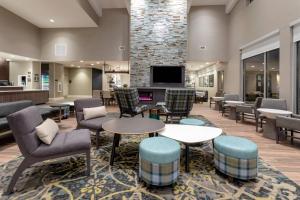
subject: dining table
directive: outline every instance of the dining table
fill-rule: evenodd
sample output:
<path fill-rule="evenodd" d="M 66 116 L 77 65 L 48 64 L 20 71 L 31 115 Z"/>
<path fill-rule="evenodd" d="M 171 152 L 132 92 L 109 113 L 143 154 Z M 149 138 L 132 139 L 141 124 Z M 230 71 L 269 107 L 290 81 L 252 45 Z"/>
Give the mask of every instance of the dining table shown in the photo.
<path fill-rule="evenodd" d="M 260 108 L 256 110 L 265 118 L 265 122 L 266 122 L 263 128 L 263 136 L 267 138 L 275 140 L 276 139 L 277 131 L 278 131 L 276 127 L 276 117 L 279 116 L 291 116 L 292 112 L 291 111 L 275 109 L 264 108 Z"/>

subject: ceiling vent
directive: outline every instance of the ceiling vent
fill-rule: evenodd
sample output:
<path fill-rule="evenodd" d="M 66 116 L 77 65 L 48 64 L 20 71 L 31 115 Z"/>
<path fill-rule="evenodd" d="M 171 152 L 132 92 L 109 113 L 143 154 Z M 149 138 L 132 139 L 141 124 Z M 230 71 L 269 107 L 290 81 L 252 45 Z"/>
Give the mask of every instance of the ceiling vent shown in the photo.
<path fill-rule="evenodd" d="M 58 57 L 63 57 L 67 56 L 67 45 L 65 44 L 55 44 L 55 56 Z"/>

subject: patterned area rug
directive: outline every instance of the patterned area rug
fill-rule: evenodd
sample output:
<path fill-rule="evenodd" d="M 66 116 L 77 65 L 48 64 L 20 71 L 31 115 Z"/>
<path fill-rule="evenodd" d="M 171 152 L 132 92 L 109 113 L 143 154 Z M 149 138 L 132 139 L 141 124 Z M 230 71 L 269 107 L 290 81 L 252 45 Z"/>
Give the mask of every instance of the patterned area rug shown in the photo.
<path fill-rule="evenodd" d="M 180 176 L 177 183 L 172 186 L 166 187 L 153 187 L 147 188 L 144 183 L 138 181 L 138 145 L 142 138 L 140 137 L 123 137 L 113 167 L 110 167 L 109 163 L 112 141 L 112 135 L 108 133 L 103 133 L 101 137 L 101 148 L 98 150 L 92 149 L 92 164 L 91 175 L 88 177 L 84 175 L 86 169 L 84 156 L 74 156 L 37 164 L 26 170 L 18 181 L 16 187 L 16 192 L 9 196 L 2 195 L 8 184 L 15 170 L 22 160 L 22 157 L 11 161 L 4 165 L 0 166 L 0 199 L 112 199 L 144 199 L 146 200 L 159 199 L 255 199 L 259 198 L 266 199 L 300 199 L 300 187 L 279 172 L 268 165 L 261 160 L 259 162 L 259 174 L 256 179 L 248 182 L 241 181 L 229 178 L 218 173 L 214 169 L 211 143 L 202 144 L 201 146 L 191 148 L 191 156 L 190 173 L 185 173 L 184 168 L 184 160 L 181 161 L 181 167 Z M 206 121 L 206 126 L 214 126 L 201 116 L 193 116 Z"/>

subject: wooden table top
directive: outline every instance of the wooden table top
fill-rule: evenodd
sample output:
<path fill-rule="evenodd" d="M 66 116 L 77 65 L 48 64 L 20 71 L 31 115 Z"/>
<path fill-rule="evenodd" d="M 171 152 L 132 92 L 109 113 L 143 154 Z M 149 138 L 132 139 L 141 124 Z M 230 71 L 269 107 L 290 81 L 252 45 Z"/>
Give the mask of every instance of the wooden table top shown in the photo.
<path fill-rule="evenodd" d="M 163 130 L 165 126 L 165 125 L 162 121 L 154 119 L 144 118 L 122 118 L 120 119 L 114 119 L 107 122 L 102 125 L 102 128 L 106 131 L 113 133 L 124 135 L 139 135 L 153 133 L 159 132 Z"/>

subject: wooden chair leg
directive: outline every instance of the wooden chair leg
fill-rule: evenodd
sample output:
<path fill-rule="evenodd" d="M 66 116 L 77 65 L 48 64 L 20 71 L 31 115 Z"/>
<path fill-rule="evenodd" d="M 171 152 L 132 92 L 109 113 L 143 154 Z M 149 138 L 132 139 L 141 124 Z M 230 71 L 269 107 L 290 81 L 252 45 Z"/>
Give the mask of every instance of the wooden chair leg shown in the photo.
<path fill-rule="evenodd" d="M 7 189 L 5 193 L 7 195 L 12 193 L 15 185 L 18 179 L 22 174 L 22 172 L 26 169 L 31 165 L 34 163 L 34 162 L 30 160 L 25 158 L 19 166 L 13 176 Z"/>
<path fill-rule="evenodd" d="M 88 176 L 90 176 L 91 160 L 90 159 L 90 149 L 87 153 L 86 151 L 86 165 L 87 169 L 86 174 Z"/>

